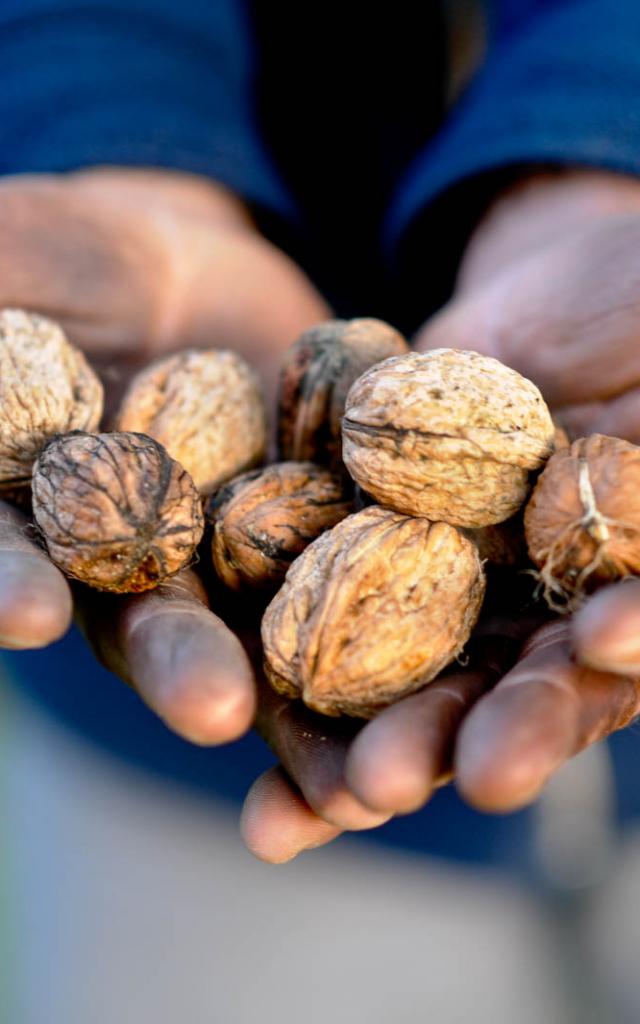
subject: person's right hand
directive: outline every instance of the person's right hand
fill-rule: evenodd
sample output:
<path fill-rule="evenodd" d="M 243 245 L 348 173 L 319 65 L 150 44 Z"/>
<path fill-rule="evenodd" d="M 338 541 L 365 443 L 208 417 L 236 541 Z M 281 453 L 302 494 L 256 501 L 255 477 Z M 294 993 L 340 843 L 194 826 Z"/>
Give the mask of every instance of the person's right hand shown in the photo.
<path fill-rule="evenodd" d="M 0 307 L 20 307 L 58 320 L 72 341 L 82 348 L 104 379 L 108 402 L 113 406 L 132 372 L 158 355 L 189 346 L 231 348 L 245 356 L 261 375 L 271 405 L 281 353 L 301 331 L 327 316 L 329 309 L 301 271 L 281 252 L 260 237 L 242 203 L 224 189 L 200 178 L 166 172 L 99 169 L 65 176 L 20 176 L 0 180 Z M 240 642 L 209 609 L 204 587 L 193 572 L 188 570 L 151 593 L 120 599 L 73 587 L 78 617 L 102 661 L 132 686 L 166 723 L 186 738 L 199 743 L 223 742 L 244 733 L 254 717 L 255 701 L 252 669 Z M 43 647 L 61 637 L 69 627 L 74 603 L 69 584 L 31 537 L 24 516 L 5 502 L 0 502 L 0 648 L 21 649 Z"/>

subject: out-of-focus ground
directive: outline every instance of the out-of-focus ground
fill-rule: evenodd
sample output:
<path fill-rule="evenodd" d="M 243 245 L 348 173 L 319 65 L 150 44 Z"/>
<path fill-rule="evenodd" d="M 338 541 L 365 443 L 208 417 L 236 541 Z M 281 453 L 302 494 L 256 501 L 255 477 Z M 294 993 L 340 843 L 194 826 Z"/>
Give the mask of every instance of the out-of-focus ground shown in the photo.
<path fill-rule="evenodd" d="M 12 1002 L 0 1020 L 13 1024 L 323 1024 L 446 1024 L 472 1020 L 476 1024 L 583 1024 L 640 1021 L 640 835 L 612 853 L 600 834 L 598 806 L 558 843 L 557 820 L 572 818 L 560 785 L 541 818 L 540 855 L 558 877 L 559 897 L 527 889 L 500 877 L 345 841 L 278 868 L 258 863 L 241 847 L 235 814 L 227 806 L 184 794 L 114 761 L 61 730 L 29 705 L 6 695 L 3 731 L 2 767 L 6 894 L 3 932 L 10 938 L 11 981 L 3 996 Z M 575 838 L 598 852 L 594 879 L 582 879 Z M 593 762 L 571 767 L 575 780 L 593 775 Z M 598 805 L 598 784 L 585 789 Z"/>

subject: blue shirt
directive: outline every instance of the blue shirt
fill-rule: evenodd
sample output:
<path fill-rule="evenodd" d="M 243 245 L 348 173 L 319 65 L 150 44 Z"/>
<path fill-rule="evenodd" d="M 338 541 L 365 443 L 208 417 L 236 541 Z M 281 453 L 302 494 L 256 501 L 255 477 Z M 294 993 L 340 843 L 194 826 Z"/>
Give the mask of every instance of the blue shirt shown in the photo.
<path fill-rule="evenodd" d="M 451 103 L 453 2 L 402 5 L 392 11 L 328 0 L 298 15 L 270 5 L 219 0 L 1 0 L 0 11 L 0 174 L 67 170 L 95 164 L 158 166 L 206 174 L 232 188 L 251 204 L 264 231 L 307 269 L 341 315 L 379 315 L 410 332 L 445 298 L 466 238 L 492 191 L 523 167 L 542 164 L 585 165 L 640 173 L 640 6 L 636 0 L 492 0 L 481 9 L 484 61 L 466 89 Z M 172 736 L 120 682 L 97 666 L 74 632 L 47 651 L 2 655 L 13 679 L 60 718 L 117 754 L 189 785 L 237 800 L 271 756 L 254 736 L 221 750 L 200 750 Z M 439 793 L 423 813 L 388 824 L 375 837 L 447 856 L 512 864 L 524 860 L 530 822 L 528 813 L 493 819 L 468 810 L 449 788 Z M 633 732 L 613 740 L 621 815 L 637 815 L 640 752 Z"/>

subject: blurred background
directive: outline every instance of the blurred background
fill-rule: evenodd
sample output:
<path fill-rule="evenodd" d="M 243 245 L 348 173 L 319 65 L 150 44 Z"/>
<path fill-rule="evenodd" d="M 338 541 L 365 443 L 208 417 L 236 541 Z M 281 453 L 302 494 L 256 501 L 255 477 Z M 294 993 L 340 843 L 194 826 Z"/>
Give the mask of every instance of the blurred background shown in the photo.
<path fill-rule="evenodd" d="M 383 827 L 372 837 L 349 837 L 278 867 L 258 863 L 243 847 L 237 830 L 238 804 L 157 777 L 151 766 L 132 768 L 49 717 L 5 681 L 2 690 L 3 849 L 2 854 L 2 1020 L 15 1024 L 135 1024 L 290 1022 L 349 1024 L 464 1020 L 498 1023 L 636 1022 L 640 1018 L 639 950 L 640 832 L 618 828 L 611 786 L 611 758 L 605 746 L 594 747 L 564 767 L 532 813 L 519 815 L 521 841 L 532 849 L 523 870 L 521 850 L 501 851 L 495 820 L 469 812 L 466 837 L 440 836 L 442 856 L 426 856 L 418 850 L 434 820 L 443 829 L 451 787 L 435 795 L 433 808 Z M 195 751 L 202 771 L 240 792 L 272 757 L 258 739 L 248 738 L 226 750 Z M 145 731 L 165 730 L 113 676 L 121 711 L 129 702 L 144 754 Z M 470 862 L 490 834 L 501 866 L 479 867 Z M 87 676 L 87 690 L 98 702 L 106 682 Z"/>

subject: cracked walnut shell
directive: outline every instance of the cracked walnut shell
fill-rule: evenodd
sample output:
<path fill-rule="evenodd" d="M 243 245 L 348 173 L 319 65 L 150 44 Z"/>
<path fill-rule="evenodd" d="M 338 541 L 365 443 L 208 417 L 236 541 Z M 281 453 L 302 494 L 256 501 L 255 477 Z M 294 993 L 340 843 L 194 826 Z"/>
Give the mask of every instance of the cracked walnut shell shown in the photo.
<path fill-rule="evenodd" d="M 451 525 L 412 518 L 375 506 L 352 515 L 314 541 L 292 565 L 283 586 L 264 613 L 262 628 L 266 675 L 275 690 L 290 697 L 301 697 L 308 706 L 327 715 L 344 714 L 368 719 L 394 701 L 424 686 L 460 653 L 478 617 L 485 589 L 485 578 L 476 547 Z"/>
<path fill-rule="evenodd" d="M 555 610 L 567 611 L 579 604 L 582 595 L 605 583 L 630 575 L 640 575 L 640 447 L 620 439 L 596 434 L 577 440 L 551 457 L 538 480 L 525 510 L 524 521 L 526 538 L 531 559 L 536 564 L 547 601 Z"/>
<path fill-rule="evenodd" d="M 353 509 L 353 500 L 347 492 L 344 480 L 333 475 L 325 468 L 306 462 L 284 462 L 243 474 L 226 485 L 211 500 L 206 511 L 214 522 L 212 549 L 214 566 L 219 577 L 231 588 L 253 587 L 260 588 L 276 587 L 282 582 L 291 563 L 314 539 L 346 517 Z"/>
<path fill-rule="evenodd" d="M 235 475 L 260 463 L 264 459 L 267 436 L 264 403 L 256 376 L 246 361 L 234 352 L 223 350 L 187 350 L 155 361 L 134 377 L 123 399 L 116 420 L 116 429 L 144 433 L 155 438 L 189 472 L 201 494 L 209 494 Z"/>
<path fill-rule="evenodd" d="M 281 370 L 278 403 L 278 449 L 282 459 L 308 460 L 337 467 L 341 464 L 341 418 L 344 412 L 346 396 L 351 385 L 365 369 L 390 356 L 406 352 L 408 348 L 406 341 L 394 328 L 382 321 L 370 318 L 348 320 L 333 320 L 321 323 L 306 331 L 291 347 L 287 353 Z"/>
<path fill-rule="evenodd" d="M 31 478 L 33 463 L 46 442 L 55 435 L 76 429 L 93 430 L 98 426 L 103 410 L 103 391 L 101 383 L 81 352 L 70 344 L 59 326 L 46 318 L 16 309 L 5 309 L 0 312 L 0 489 L 4 490 L 28 484 Z"/>
<path fill-rule="evenodd" d="M 52 560 L 68 575 L 98 589 L 115 592 L 140 592 L 153 588 L 191 562 L 203 531 L 201 500 L 190 476 L 155 440 L 140 434 L 115 432 L 95 435 L 76 432 L 51 440 L 35 463 L 33 479 L 33 513 Z"/>
<path fill-rule="evenodd" d="M 471 528 L 491 525 L 508 519 L 523 503 L 530 488 L 530 472 L 541 467 L 554 449 L 554 426 L 548 410 L 536 386 L 495 359 L 468 351 L 440 349 L 390 358 L 365 372 L 349 390 L 343 422 L 343 458 L 348 470 L 357 483 L 383 505 L 408 514 Z"/>

